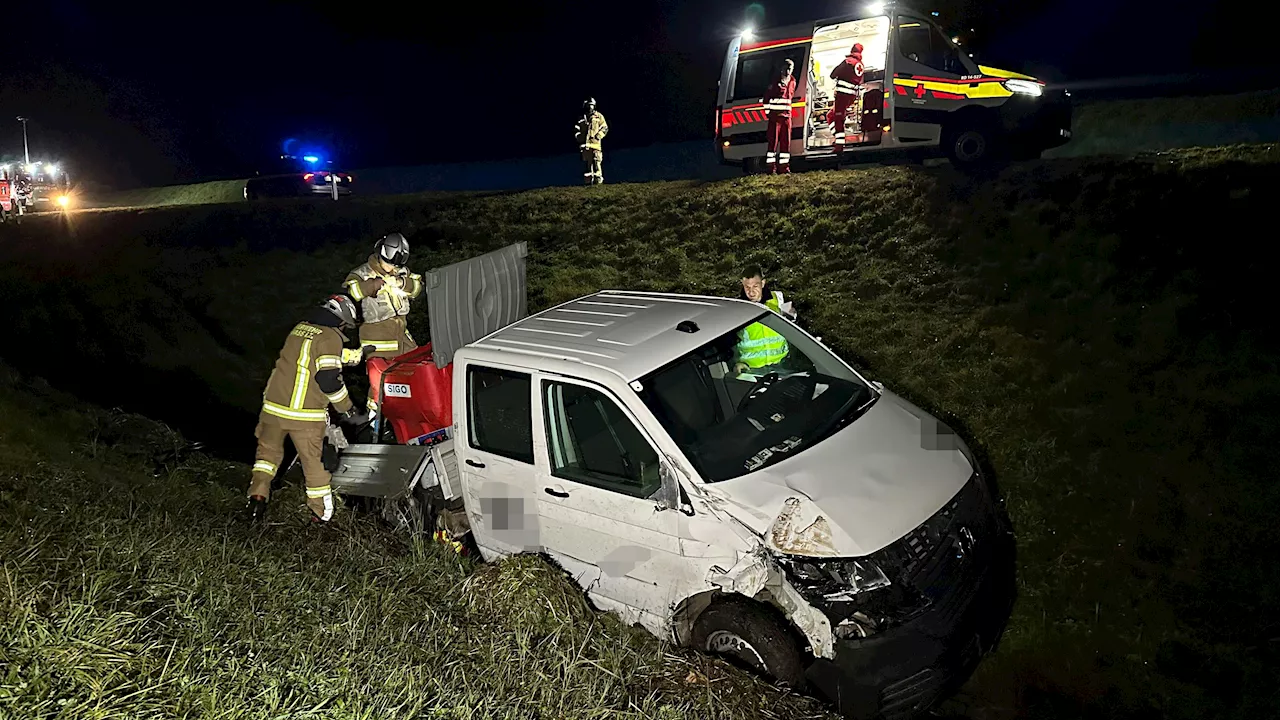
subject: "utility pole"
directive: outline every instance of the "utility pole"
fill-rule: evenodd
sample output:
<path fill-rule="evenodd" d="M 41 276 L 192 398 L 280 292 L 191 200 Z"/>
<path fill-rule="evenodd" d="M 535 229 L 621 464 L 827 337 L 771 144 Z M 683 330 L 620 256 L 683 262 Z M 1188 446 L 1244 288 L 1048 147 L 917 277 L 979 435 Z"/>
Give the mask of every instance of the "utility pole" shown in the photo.
<path fill-rule="evenodd" d="M 29 149 L 27 138 L 27 118 L 19 116 L 17 120 L 21 122 L 23 127 L 24 153 L 24 162 L 26 165 L 30 165 Z"/>

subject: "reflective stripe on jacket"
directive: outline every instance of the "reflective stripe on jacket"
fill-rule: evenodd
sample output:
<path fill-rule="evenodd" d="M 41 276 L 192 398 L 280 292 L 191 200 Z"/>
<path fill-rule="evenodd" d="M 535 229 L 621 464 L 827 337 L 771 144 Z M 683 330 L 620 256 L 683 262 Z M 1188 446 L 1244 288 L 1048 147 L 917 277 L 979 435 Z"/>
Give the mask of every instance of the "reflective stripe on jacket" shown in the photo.
<path fill-rule="evenodd" d="M 785 81 L 779 80 L 768 87 L 762 101 L 766 112 L 773 113 L 780 113 L 784 112 L 789 115 L 791 111 L 791 104 L 796 88 L 796 81 L 794 76 L 788 76 Z"/>
<path fill-rule="evenodd" d="M 739 360 L 752 368 L 758 368 L 779 363 L 789 354 L 789 345 L 783 336 L 761 323 L 755 322 L 742 329 L 739 333 L 736 349 Z M 764 304 L 775 312 L 780 314 L 779 295 L 776 291 Z"/>
<path fill-rule="evenodd" d="M 850 55 L 832 71 L 831 78 L 836 80 L 836 92 L 840 94 L 857 94 L 864 81 L 864 67 L 860 55 Z"/>
<path fill-rule="evenodd" d="M 581 148 L 597 150 L 601 149 L 601 142 L 608 132 L 608 125 L 603 115 L 599 111 L 594 111 L 589 124 L 584 116 L 575 126 L 575 137 Z"/>
<path fill-rule="evenodd" d="M 327 408 L 331 403 L 340 414 L 349 411 L 353 406 L 341 376 L 344 337 L 337 329 L 304 322 L 295 326 L 286 340 L 263 394 L 263 412 L 288 421 L 311 422 L 324 422 L 327 418 Z"/>

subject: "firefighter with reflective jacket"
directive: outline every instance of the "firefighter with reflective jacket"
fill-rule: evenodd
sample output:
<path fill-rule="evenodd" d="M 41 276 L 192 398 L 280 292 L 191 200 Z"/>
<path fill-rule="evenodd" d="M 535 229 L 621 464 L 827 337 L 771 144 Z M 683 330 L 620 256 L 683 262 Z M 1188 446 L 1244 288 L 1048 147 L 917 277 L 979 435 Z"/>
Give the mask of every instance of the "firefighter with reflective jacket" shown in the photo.
<path fill-rule="evenodd" d="M 594 98 L 589 98 L 584 104 L 584 115 L 575 126 L 575 137 L 580 146 L 584 169 L 584 183 L 588 185 L 603 184 L 602 161 L 602 149 L 601 142 L 608 132 L 608 125 L 603 115 L 597 111 Z"/>
<path fill-rule="evenodd" d="M 264 516 L 273 480 L 283 459 L 286 436 L 293 441 L 304 473 L 308 506 L 316 521 L 330 521 L 334 508 L 329 473 L 322 460 L 323 445 L 329 425 L 328 408 L 331 404 L 339 414 L 341 423 L 357 426 L 367 423 L 368 415 L 355 410 L 341 375 L 343 346 L 346 339 L 343 332 L 357 325 L 356 306 L 347 296 L 335 295 L 313 309 L 292 329 L 279 355 L 263 395 L 263 404 L 255 434 L 258 444 L 248 495 L 252 520 L 259 520 Z"/>
<path fill-rule="evenodd" d="M 407 315 L 410 309 L 410 302 L 420 296 L 424 288 L 422 276 L 408 271 L 409 244 L 401 233 L 390 233 L 379 240 L 367 262 L 351 271 L 344 281 L 344 290 L 361 305 L 362 319 L 359 333 L 361 346 L 373 345 L 372 357 L 393 358 L 413 350 L 418 347 L 407 329 Z M 379 382 L 371 375 L 370 390 L 367 406 L 372 413 L 377 411 Z"/>
<path fill-rule="evenodd" d="M 762 102 L 768 117 L 768 127 L 767 132 L 768 150 L 766 155 L 767 173 L 772 174 L 790 174 L 790 154 L 792 103 L 797 84 L 793 75 L 794 63 L 791 59 L 785 59 L 778 80 L 767 88 Z"/>
<path fill-rule="evenodd" d="M 862 59 L 863 45 L 854 44 L 849 55 L 833 69 L 830 78 L 836 81 L 834 109 L 831 116 L 833 127 L 835 152 L 842 152 L 846 142 L 846 118 L 852 108 L 857 133 L 861 134 L 861 115 L 859 105 L 864 77 L 864 67 Z"/>

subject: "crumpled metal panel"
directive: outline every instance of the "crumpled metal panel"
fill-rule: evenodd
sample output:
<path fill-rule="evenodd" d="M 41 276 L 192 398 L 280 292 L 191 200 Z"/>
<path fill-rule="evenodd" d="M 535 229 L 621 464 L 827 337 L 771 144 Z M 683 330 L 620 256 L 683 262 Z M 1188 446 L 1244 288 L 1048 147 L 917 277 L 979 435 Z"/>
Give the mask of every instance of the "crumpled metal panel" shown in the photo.
<path fill-rule="evenodd" d="M 458 349 L 525 317 L 527 313 L 526 260 L 528 243 L 520 242 L 495 251 L 429 272 L 424 277 L 426 288 L 432 349 L 436 366 L 442 369 L 450 363 Z"/>

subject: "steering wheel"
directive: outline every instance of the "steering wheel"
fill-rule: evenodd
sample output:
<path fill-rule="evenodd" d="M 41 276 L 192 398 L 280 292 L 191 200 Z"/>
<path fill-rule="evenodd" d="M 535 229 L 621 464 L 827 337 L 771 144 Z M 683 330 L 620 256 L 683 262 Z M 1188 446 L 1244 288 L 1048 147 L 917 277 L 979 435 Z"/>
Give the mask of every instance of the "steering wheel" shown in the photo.
<path fill-rule="evenodd" d="M 780 378 L 778 372 L 770 372 L 761 378 L 760 382 L 745 395 L 740 401 L 737 406 L 737 411 L 741 414 L 752 400 L 759 397 L 769 390 L 772 385 Z"/>

